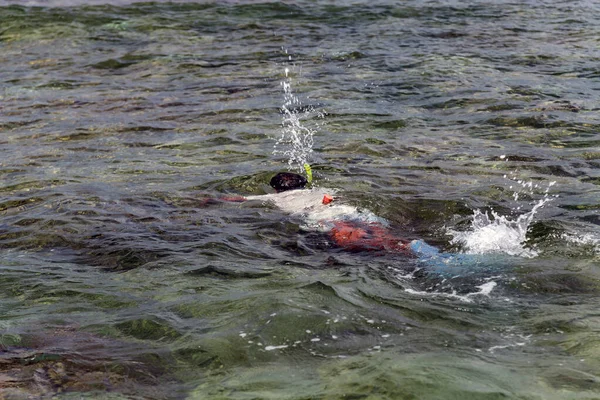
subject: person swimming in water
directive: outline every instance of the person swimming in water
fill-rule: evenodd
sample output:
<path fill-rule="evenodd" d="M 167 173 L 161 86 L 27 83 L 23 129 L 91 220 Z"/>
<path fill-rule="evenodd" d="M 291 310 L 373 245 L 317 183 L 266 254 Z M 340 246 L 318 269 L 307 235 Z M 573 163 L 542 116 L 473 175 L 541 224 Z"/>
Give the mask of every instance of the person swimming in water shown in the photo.
<path fill-rule="evenodd" d="M 367 210 L 357 208 L 345 203 L 335 195 L 335 190 L 316 187 L 306 189 L 309 180 L 299 174 L 288 172 L 281 172 L 272 177 L 269 183 L 276 193 L 251 196 L 231 196 L 205 200 L 206 204 L 218 201 L 236 202 L 259 201 L 271 203 L 283 211 L 303 221 L 302 229 L 321 232 L 327 235 L 333 244 L 342 249 L 355 252 L 367 251 L 382 254 L 400 254 L 415 258 L 420 262 L 426 263 L 430 269 L 444 273 L 450 271 L 449 266 L 465 266 L 471 262 L 462 254 L 445 253 L 419 239 L 409 240 L 395 236 L 388 221 Z"/>
<path fill-rule="evenodd" d="M 283 211 L 298 217 L 303 221 L 303 229 L 325 233 L 336 246 L 345 250 L 358 252 L 369 251 L 384 253 L 398 253 L 423 257 L 433 257 L 439 255 L 439 250 L 421 240 L 408 240 L 394 235 L 387 221 L 367 210 L 361 210 L 345 203 L 335 196 L 335 190 L 314 187 L 310 189 L 306 189 L 308 181 L 305 177 L 299 174 L 288 172 L 280 172 L 270 179 L 270 186 L 277 192 L 270 194 L 244 197 L 238 196 L 221 198 L 221 200 L 236 202 L 257 200 L 271 203 Z"/>

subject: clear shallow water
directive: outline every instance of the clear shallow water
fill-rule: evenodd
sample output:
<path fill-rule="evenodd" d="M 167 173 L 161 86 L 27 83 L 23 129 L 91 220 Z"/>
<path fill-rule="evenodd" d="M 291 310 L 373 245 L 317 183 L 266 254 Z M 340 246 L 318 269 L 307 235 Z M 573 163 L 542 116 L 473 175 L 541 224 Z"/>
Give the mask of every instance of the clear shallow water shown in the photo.
<path fill-rule="evenodd" d="M 2 149 L 0 202 L 2 387 L 4 396 L 184 398 L 252 398 L 589 399 L 598 397 L 598 243 L 599 239 L 598 38 L 600 9 L 591 2 L 531 2 L 410 2 L 400 6 L 390 2 L 263 4 L 237 3 L 119 3 L 83 6 L 75 2 L 0 3 L 0 145 Z M 301 230 L 302 222 L 259 202 L 207 204 L 201 199 L 228 194 L 264 194 L 271 175 L 287 167 L 287 156 L 271 153 L 281 130 L 285 67 L 302 106 L 316 110 L 301 122 L 316 131 L 311 161 L 317 185 L 337 188 L 348 202 L 388 219 L 399 236 L 424 239 L 449 251 L 470 251 L 457 237 L 484 239 L 491 226 L 472 217 L 494 211 L 506 229 L 543 200 L 547 190 L 552 199 L 527 222 L 522 257 L 486 250 L 475 266 L 450 265 L 446 271 L 429 269 L 401 256 L 346 253 L 334 248 L 319 234 Z M 502 243 L 502 233 L 492 229 L 491 237 Z"/>

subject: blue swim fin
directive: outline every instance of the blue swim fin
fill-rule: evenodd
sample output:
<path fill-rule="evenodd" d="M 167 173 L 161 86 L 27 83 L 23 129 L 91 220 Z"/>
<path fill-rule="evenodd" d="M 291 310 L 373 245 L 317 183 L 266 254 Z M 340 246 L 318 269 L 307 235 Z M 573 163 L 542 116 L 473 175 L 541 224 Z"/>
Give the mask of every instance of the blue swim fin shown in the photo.
<path fill-rule="evenodd" d="M 409 243 L 409 247 L 417 258 L 418 262 L 424 265 L 427 270 L 440 274 L 447 275 L 462 275 L 474 273 L 486 269 L 490 266 L 486 261 L 493 261 L 486 259 L 483 255 L 475 254 L 448 253 L 442 252 L 437 248 L 428 244 L 422 240 L 414 240 Z"/>

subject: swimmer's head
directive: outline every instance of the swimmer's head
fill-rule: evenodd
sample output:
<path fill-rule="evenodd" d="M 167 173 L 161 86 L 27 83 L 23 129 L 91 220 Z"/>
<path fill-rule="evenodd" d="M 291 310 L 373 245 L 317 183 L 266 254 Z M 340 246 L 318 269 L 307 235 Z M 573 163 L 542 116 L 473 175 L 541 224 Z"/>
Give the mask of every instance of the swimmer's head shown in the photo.
<path fill-rule="evenodd" d="M 304 188 L 307 183 L 307 179 L 301 175 L 294 173 L 285 172 L 281 172 L 276 175 L 272 178 L 270 182 L 270 186 L 274 188 L 278 193 L 290 190 L 299 189 Z"/>

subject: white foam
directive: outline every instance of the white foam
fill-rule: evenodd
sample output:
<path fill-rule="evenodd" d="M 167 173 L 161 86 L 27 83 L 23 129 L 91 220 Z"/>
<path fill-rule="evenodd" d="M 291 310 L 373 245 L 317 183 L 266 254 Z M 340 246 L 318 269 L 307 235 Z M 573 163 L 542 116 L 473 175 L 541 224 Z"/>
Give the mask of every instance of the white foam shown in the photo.
<path fill-rule="evenodd" d="M 284 349 L 290 347 L 287 345 L 280 345 L 278 346 L 266 346 L 263 348 L 267 351 L 271 351 L 279 349 Z"/>
<path fill-rule="evenodd" d="M 524 342 L 520 342 L 516 343 L 507 345 L 498 345 L 490 347 L 488 350 L 490 353 L 494 353 L 497 350 L 505 349 L 507 348 L 519 346 L 524 346 L 527 344 Z"/>
<path fill-rule="evenodd" d="M 415 295 L 427 297 L 439 297 L 454 298 L 464 302 L 470 303 L 473 302 L 473 297 L 478 296 L 489 296 L 492 291 L 498 284 L 494 281 L 490 281 L 481 285 L 474 287 L 480 289 L 479 291 L 460 295 L 454 291 L 450 293 L 442 292 L 435 292 L 419 291 L 409 288 L 405 289 L 406 292 Z"/>
<path fill-rule="evenodd" d="M 533 257 L 537 255 L 536 251 L 524 247 L 527 231 L 530 221 L 529 215 L 523 215 L 512 221 L 509 217 L 501 216 L 492 211 L 491 216 L 487 212 L 483 213 L 479 210 L 475 210 L 472 219 L 471 228 L 467 231 L 462 232 L 451 230 L 448 232 L 453 235 L 451 243 L 461 245 L 465 253 L 470 254 L 504 253 L 506 254 L 525 257 Z"/>
<path fill-rule="evenodd" d="M 491 353 L 493 353 L 497 350 L 501 350 L 513 347 L 519 347 L 526 346 L 530 341 L 532 335 L 512 334 L 512 333 L 507 335 L 503 335 L 504 339 L 509 341 L 509 343 L 504 345 L 498 345 L 492 346 L 487 350 Z"/>
<path fill-rule="evenodd" d="M 491 281 L 475 287 L 482 289 L 478 292 L 469 294 L 466 296 L 478 295 L 482 295 L 489 296 L 492 291 L 497 285 L 497 283 L 493 281 Z"/>
<path fill-rule="evenodd" d="M 527 231 L 533 221 L 536 214 L 544 205 L 553 200 L 548 194 L 549 189 L 556 183 L 551 181 L 547 187 L 543 198 L 534 203 L 530 211 L 516 217 L 502 216 L 493 211 L 489 212 L 474 210 L 470 230 L 462 231 L 448 230 L 453 237 L 450 243 L 461 245 L 465 253 L 472 254 L 504 253 L 510 255 L 525 257 L 535 257 L 538 253 L 533 249 L 525 247 Z M 534 189 L 539 189 L 539 185 L 532 182 L 515 181 L 532 196 Z M 514 207 L 513 211 L 520 211 L 523 205 L 519 204 Z M 519 192 L 514 192 L 513 200 L 518 201 Z"/>

